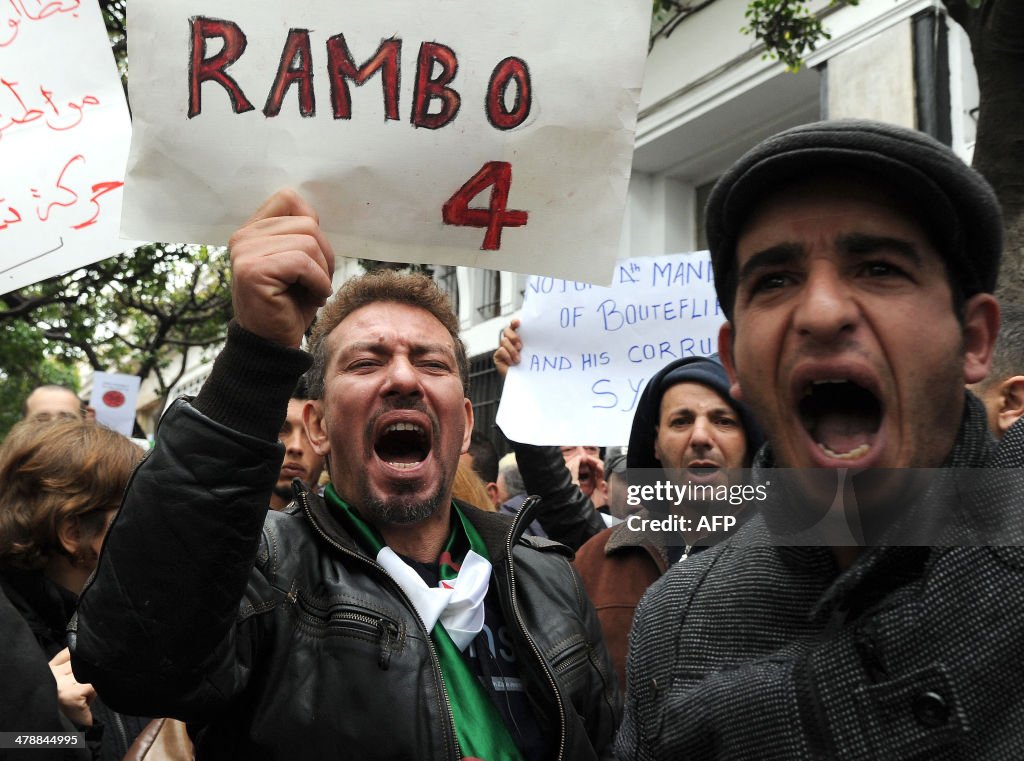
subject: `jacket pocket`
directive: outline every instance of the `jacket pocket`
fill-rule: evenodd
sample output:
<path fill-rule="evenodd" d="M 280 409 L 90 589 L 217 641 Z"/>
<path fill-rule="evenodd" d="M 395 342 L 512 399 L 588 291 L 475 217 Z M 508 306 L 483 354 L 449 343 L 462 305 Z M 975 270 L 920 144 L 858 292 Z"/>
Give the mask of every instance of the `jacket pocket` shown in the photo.
<path fill-rule="evenodd" d="M 403 649 L 406 637 L 406 630 L 403 624 L 387 614 L 348 602 L 331 600 L 323 601 L 308 597 L 300 591 L 295 594 L 295 607 L 299 628 L 313 636 L 326 638 L 341 637 L 361 640 L 376 644 L 378 665 L 383 670 L 388 670 L 393 655 Z"/>
<path fill-rule="evenodd" d="M 592 666 L 591 649 L 584 637 L 576 635 L 564 641 L 555 644 L 548 652 L 552 654 L 549 658 L 551 669 L 559 683 L 565 688 L 568 694 L 573 693 L 575 687 L 589 678 L 589 670 Z"/>

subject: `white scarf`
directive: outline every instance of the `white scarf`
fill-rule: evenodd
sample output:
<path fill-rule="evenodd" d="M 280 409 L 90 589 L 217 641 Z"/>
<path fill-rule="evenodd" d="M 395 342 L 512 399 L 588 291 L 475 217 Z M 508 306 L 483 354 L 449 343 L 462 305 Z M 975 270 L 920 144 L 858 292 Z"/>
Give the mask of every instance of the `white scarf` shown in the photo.
<path fill-rule="evenodd" d="M 473 639 L 482 629 L 484 622 L 484 602 L 488 589 L 492 566 L 486 559 L 469 549 L 454 580 L 441 580 L 436 588 L 428 587 L 419 574 L 402 560 L 391 548 L 385 546 L 378 552 L 376 560 L 389 573 L 408 596 L 429 633 L 439 620 L 460 651 L 464 651 Z"/>

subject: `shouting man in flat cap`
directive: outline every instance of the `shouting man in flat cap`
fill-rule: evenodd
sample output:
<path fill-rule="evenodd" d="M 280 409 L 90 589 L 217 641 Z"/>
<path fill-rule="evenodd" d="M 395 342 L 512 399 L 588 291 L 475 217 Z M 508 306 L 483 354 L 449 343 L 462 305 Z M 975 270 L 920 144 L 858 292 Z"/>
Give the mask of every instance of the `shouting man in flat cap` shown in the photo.
<path fill-rule="evenodd" d="M 994 291 L 1002 243 L 1000 210 L 990 186 L 943 145 L 917 132 L 873 122 L 837 121 L 805 125 L 769 138 L 740 159 L 718 182 L 708 201 L 707 226 L 719 300 L 727 317 L 718 345 L 736 397 L 750 405 L 769 438 L 754 460 L 755 478 L 770 486 L 761 512 L 728 541 L 672 568 L 646 595 L 636 611 L 627 665 L 626 715 L 615 745 L 618 757 L 633 759 L 1007 759 L 1024 757 L 1024 698 L 1005 687 L 1024 678 L 1024 549 L 989 532 L 985 542 L 960 540 L 1001 524 L 1000 508 L 1020 503 L 1014 479 L 997 478 L 973 495 L 960 488 L 974 469 L 1019 462 L 1019 440 L 996 443 L 987 430 L 985 409 L 964 387 L 987 374 L 1000 319 Z M 841 522 L 848 530 L 838 540 L 833 528 Z"/>

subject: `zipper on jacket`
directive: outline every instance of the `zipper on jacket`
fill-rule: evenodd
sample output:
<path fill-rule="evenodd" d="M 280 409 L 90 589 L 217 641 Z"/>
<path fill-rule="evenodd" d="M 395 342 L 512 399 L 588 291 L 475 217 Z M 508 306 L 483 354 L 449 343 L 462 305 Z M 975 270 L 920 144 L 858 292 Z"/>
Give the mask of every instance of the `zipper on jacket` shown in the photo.
<path fill-rule="evenodd" d="M 387 670 L 401 628 L 395 622 L 381 617 L 355 612 L 347 611 L 323 620 L 317 615 L 322 612 L 326 613 L 328 609 L 316 605 L 295 594 L 289 594 L 289 598 L 304 614 L 314 616 L 317 624 L 322 624 L 328 629 L 352 629 L 375 634 L 379 644 L 378 664 L 382 670 Z"/>
<path fill-rule="evenodd" d="M 541 501 L 536 495 L 527 497 L 517 514 L 506 538 L 506 563 L 511 606 L 516 625 L 531 649 L 535 659 L 540 665 L 546 677 L 557 704 L 559 713 L 560 731 L 558 751 L 556 758 L 560 760 L 564 758 L 567 732 L 567 721 L 564 702 L 555 679 L 533 638 L 529 633 L 522 618 L 516 595 L 516 582 L 512 551 L 513 545 L 520 537 L 528 524 L 527 518 L 533 507 Z"/>
<path fill-rule="evenodd" d="M 575 668 L 580 664 L 588 661 L 590 651 L 584 639 L 577 643 L 558 664 L 554 666 L 554 671 L 563 675 Z"/>
<path fill-rule="evenodd" d="M 450 730 L 450 745 L 453 750 L 452 761 L 460 761 L 461 752 L 456 735 L 454 717 L 449 696 L 442 675 L 438 656 L 429 632 L 415 607 L 408 596 L 382 566 L 369 558 L 354 552 L 344 547 L 326 534 L 319 526 L 311 513 L 307 491 L 303 490 L 295 492 L 310 523 L 321 537 L 330 545 L 342 553 L 378 571 L 393 587 L 407 607 L 414 615 L 426 637 L 425 638 L 437 681 L 440 686 L 441 695 L 448 718 L 448 726 Z"/>
<path fill-rule="evenodd" d="M 118 733 L 118 737 L 121 741 L 121 748 L 123 748 L 123 753 L 119 747 L 120 754 L 127 754 L 129 747 L 127 731 L 121 716 L 116 712 L 112 710 L 110 712 L 113 722 Z"/>
<path fill-rule="evenodd" d="M 378 657 L 378 666 L 383 670 L 388 670 L 393 650 L 394 641 L 398 633 L 398 626 L 393 622 L 380 618 L 377 623 L 380 633 L 380 647 Z"/>

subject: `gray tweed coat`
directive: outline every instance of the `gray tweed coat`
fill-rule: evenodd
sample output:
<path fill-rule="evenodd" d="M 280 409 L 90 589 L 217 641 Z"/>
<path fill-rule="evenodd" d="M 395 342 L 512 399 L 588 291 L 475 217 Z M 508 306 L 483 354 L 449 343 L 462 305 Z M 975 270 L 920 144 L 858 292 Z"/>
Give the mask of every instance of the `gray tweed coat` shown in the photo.
<path fill-rule="evenodd" d="M 636 611 L 628 658 L 625 716 L 614 747 L 619 759 L 746 759 L 789 761 L 796 759 L 967 760 L 1024 760 L 1024 541 L 1012 546 L 879 547 L 865 551 L 845 572 L 839 573 L 827 547 L 773 547 L 764 515 L 754 518 L 731 540 L 676 565 L 649 590 Z M 1024 453 L 1024 427 L 1017 425 L 998 447 L 988 434 L 981 404 L 971 396 L 947 468 L 1020 467 Z M 1020 477 L 1004 470 L 990 490 L 945 507 L 962 523 L 997 520 L 1024 512 Z M 762 449 L 759 465 L 769 464 L 771 454 Z"/>

